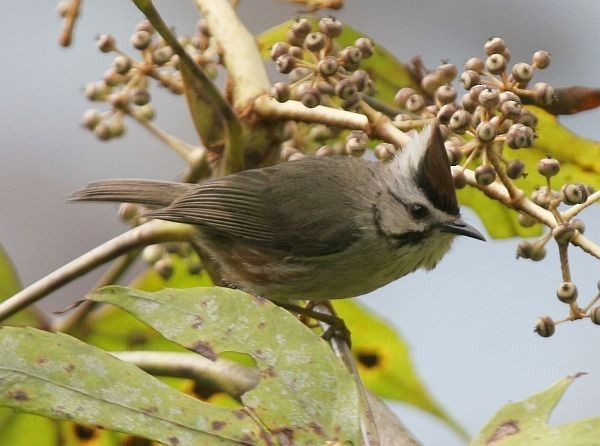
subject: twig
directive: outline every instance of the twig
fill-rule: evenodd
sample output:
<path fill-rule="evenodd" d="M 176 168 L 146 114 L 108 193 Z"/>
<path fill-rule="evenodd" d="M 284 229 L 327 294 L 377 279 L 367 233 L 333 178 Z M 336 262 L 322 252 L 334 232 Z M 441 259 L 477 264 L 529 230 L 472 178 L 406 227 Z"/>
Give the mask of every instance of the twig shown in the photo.
<path fill-rule="evenodd" d="M 474 172 L 469 169 L 464 169 L 459 166 L 452 166 L 452 172 L 456 171 L 463 172 L 468 184 L 479 189 L 488 197 L 498 201 L 511 208 L 529 215 L 541 223 L 550 228 L 554 228 L 557 224 L 554 217 L 551 212 L 540 207 L 524 196 L 520 199 L 516 201 L 511 198 L 506 189 L 501 183 L 495 182 L 487 186 L 480 185 L 476 182 Z M 584 251 L 599 259 L 600 259 L 600 246 L 584 236 L 578 231 L 570 242 L 579 247 Z"/>
<path fill-rule="evenodd" d="M 596 202 L 600 202 L 600 191 L 597 191 L 588 196 L 587 200 L 583 203 L 575 205 L 570 208 L 562 213 L 563 218 L 567 221 L 571 220 L 571 219 L 577 215 L 586 208 L 590 206 Z"/>
<path fill-rule="evenodd" d="M 334 335 L 329 341 L 332 349 L 338 358 L 340 358 L 356 382 L 359 398 L 362 408 L 360 420 L 364 446 L 379 446 L 380 444 L 378 431 L 374 416 L 363 384 L 350 349 L 346 341 L 340 337 Z M 327 305 L 320 303 L 312 309 L 326 315 L 337 317 L 331 305 Z M 321 326 L 325 333 L 330 326 L 324 322 L 320 321 Z"/>
<path fill-rule="evenodd" d="M 206 385 L 224 392 L 234 397 L 238 397 L 255 387 L 260 379 L 260 373 L 256 368 L 245 366 L 239 363 L 219 357 L 213 361 L 194 353 L 147 351 L 125 351 L 123 352 L 111 352 L 112 355 L 124 361 L 134 364 L 152 375 L 177 377 L 191 379 L 201 384 Z"/>
<path fill-rule="evenodd" d="M 409 143 L 411 139 L 409 136 L 394 126 L 389 118 L 382 113 L 374 109 L 365 102 L 363 101 L 360 105 L 361 110 L 365 113 L 369 122 L 373 135 L 385 141 L 392 143 L 397 147 L 401 147 Z"/>
<path fill-rule="evenodd" d="M 20 310 L 32 304 L 64 285 L 88 272 L 96 267 L 129 251 L 152 244 L 169 241 L 188 241 L 192 240 L 197 231 L 193 226 L 177 223 L 154 220 L 130 230 L 89 251 L 78 258 L 68 263 L 9 298 L 0 304 L 0 321 L 4 320 Z"/>
<path fill-rule="evenodd" d="M 52 325 L 51 331 L 72 332 L 83 325 L 87 317 L 98 305 L 95 301 L 86 300 L 69 314 L 69 316 L 55 321 Z M 91 289 L 91 292 L 107 285 L 114 284 L 129 268 L 139 253 L 139 250 L 132 250 L 117 259 L 103 275 L 94 285 Z"/>
<path fill-rule="evenodd" d="M 61 46 L 66 47 L 70 45 L 72 41 L 73 32 L 75 23 L 80 11 L 81 4 L 81 0 L 71 0 L 66 14 L 65 19 L 64 25 L 60 35 L 58 41 Z"/>

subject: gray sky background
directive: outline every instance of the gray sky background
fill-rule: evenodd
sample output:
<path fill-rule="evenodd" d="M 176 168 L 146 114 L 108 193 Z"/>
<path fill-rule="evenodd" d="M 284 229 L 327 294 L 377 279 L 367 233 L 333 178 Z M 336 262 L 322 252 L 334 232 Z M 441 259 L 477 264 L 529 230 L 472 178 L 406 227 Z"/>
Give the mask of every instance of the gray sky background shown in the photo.
<path fill-rule="evenodd" d="M 78 125 L 84 110 L 91 107 L 81 92 L 86 83 L 100 78 L 112 58 L 95 50 L 94 37 L 101 33 L 115 34 L 121 47 L 129 49 L 128 36 L 141 16 L 131 2 L 86 0 L 73 47 L 65 51 L 55 43 L 60 25 L 52 1 L 0 0 L 0 45 L 3 61 L 0 70 L 0 241 L 12 257 L 26 285 L 81 254 L 124 230 L 110 206 L 65 204 L 67 194 L 92 180 L 114 177 L 174 179 L 184 163 L 133 123 L 129 123 L 127 137 L 103 144 Z M 560 326 L 554 338 L 542 339 L 532 333 L 532 325 L 539 314 L 564 315 L 565 309 L 554 296 L 561 277 L 556 250 L 552 247 L 546 260 L 537 264 L 514 260 L 515 240 L 493 241 L 484 244 L 471 240 L 458 240 L 452 251 L 434 272 L 413 274 L 360 300 L 395 324 L 410 343 L 417 368 L 431 391 L 471 433 L 476 433 L 501 404 L 523 398 L 546 387 L 564 375 L 580 371 L 590 372 L 575 383 L 551 419 L 554 424 L 600 415 L 600 369 L 599 328 L 586 321 Z M 354 1 L 337 17 L 364 31 L 403 60 L 420 53 L 427 65 L 434 66 L 444 58 L 460 65 L 469 56 L 482 55 L 483 40 L 495 34 L 505 37 L 515 61 L 526 60 L 540 47 L 553 53 L 553 64 L 535 77 L 558 86 L 576 84 L 599 87 L 600 57 L 597 44 L 597 25 L 600 21 L 600 2 L 593 0 L 573 2 L 555 0 L 453 1 Z M 446 428 L 428 416 L 401 404 L 392 404 L 404 421 L 424 444 L 450 446 L 462 444 Z M 277 24 L 293 15 L 297 8 L 273 1 L 242 0 L 239 13 L 253 33 Z M 158 92 L 155 96 L 158 107 L 158 126 L 193 143 L 195 137 L 182 99 Z M 192 34 L 197 16 L 190 1 L 156 1 L 158 8 L 180 33 Z M 573 273 L 581 295 L 591 299 L 600 276 L 598 262 L 573 250 Z M 100 272 L 96 272 L 56 293 L 44 305 L 51 310 L 62 308 L 62 302 L 79 300 Z M 582 135 L 600 140 L 600 111 L 595 110 L 561 120 Z M 597 205 L 583 214 L 591 239 L 600 242 L 600 213 Z M 477 217 L 465 210 L 466 218 L 478 225 Z"/>

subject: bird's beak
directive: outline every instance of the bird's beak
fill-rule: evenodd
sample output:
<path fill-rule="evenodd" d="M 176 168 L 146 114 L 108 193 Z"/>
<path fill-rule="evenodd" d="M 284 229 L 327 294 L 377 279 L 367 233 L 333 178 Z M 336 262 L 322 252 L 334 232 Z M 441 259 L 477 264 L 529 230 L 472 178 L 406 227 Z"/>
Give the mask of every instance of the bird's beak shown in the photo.
<path fill-rule="evenodd" d="M 440 231 L 454 234 L 466 236 L 484 241 L 486 241 L 485 237 L 476 229 L 472 226 L 467 223 L 460 218 L 452 222 L 447 223 L 440 225 Z"/>

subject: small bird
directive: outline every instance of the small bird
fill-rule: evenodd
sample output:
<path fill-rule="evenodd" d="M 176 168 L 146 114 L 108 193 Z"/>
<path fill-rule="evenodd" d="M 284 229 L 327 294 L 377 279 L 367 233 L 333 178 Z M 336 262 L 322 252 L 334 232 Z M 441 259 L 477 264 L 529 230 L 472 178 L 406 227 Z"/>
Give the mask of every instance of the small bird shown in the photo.
<path fill-rule="evenodd" d="M 309 157 L 268 167 L 245 171 L 197 184 L 132 179 L 98 181 L 71 195 L 70 200 L 126 202 L 139 203 L 156 208 L 143 213 L 144 217 L 196 225 L 199 229 L 199 242 L 220 267 L 223 279 L 229 285 L 282 304 L 292 304 L 299 300 L 319 301 L 361 295 L 383 286 L 420 268 L 431 270 L 448 251 L 456 234 L 485 240 L 481 233 L 461 219 L 457 199 L 441 134 L 438 126 L 427 126 L 419 133 L 411 131 L 411 141 L 388 164 L 349 156 Z"/>

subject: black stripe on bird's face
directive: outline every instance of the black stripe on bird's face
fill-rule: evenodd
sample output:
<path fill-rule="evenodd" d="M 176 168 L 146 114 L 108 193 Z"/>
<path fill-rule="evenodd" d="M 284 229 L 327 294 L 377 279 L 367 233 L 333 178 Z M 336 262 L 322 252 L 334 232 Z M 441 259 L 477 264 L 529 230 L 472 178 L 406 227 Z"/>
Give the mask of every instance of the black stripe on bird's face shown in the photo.
<path fill-rule="evenodd" d="M 421 161 L 417 170 L 415 179 L 417 184 L 423 191 L 434 206 L 438 209 L 452 215 L 459 215 L 459 209 L 455 189 L 450 171 L 448 158 L 439 126 L 432 127 L 432 131 L 426 151 Z"/>

